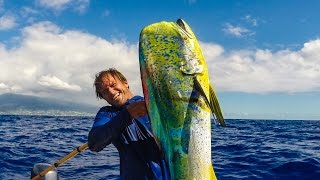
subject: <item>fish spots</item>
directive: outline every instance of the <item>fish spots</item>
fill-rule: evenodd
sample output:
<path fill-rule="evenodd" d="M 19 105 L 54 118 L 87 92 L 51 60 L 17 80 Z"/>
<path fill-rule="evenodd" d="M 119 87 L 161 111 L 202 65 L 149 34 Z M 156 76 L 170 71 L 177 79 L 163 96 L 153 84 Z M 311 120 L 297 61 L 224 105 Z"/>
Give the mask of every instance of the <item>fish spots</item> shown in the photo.
<path fill-rule="evenodd" d="M 181 138 L 181 134 L 182 128 L 172 128 L 169 130 L 169 134 L 171 138 L 176 139 L 180 139 Z"/>
<path fill-rule="evenodd" d="M 204 69 L 203 65 L 200 64 L 200 62 L 199 58 L 196 53 L 192 51 L 193 47 L 189 47 L 192 46 L 194 46 L 193 43 L 189 43 L 191 44 L 184 44 L 183 47 L 184 51 L 183 55 L 184 57 L 180 63 L 180 69 L 183 73 L 188 74 L 198 74 L 202 73 Z"/>
<path fill-rule="evenodd" d="M 145 84 L 149 96 L 145 101 L 149 101 L 150 111 L 150 118 L 154 134 L 163 148 L 167 159 L 172 177 L 170 179 L 209 179 L 203 174 L 208 174 L 210 168 L 207 169 L 205 163 L 211 164 L 211 142 L 210 119 L 210 110 L 206 104 L 204 96 L 194 86 L 194 75 L 196 75 L 206 94 L 210 93 L 208 86 L 209 80 L 207 67 L 199 45 L 194 35 L 188 25 L 183 22 L 185 29 L 193 38 L 191 39 L 186 33 L 179 30 L 178 25 L 174 23 L 160 22 L 145 28 L 141 34 L 139 53 L 141 71 L 143 71 Z"/>
<path fill-rule="evenodd" d="M 187 124 L 183 124 L 187 126 L 185 126 L 177 128 L 171 128 L 169 131 L 169 136 L 172 141 L 174 141 L 176 151 L 187 154 L 188 153 L 189 141 L 190 131 L 190 127 L 188 122 Z"/>
<path fill-rule="evenodd" d="M 182 98 L 182 96 L 180 92 L 181 91 L 177 91 L 178 97 L 181 98 Z"/>
<path fill-rule="evenodd" d="M 200 63 L 195 59 L 191 58 L 189 59 L 181 62 L 180 69 L 183 73 L 191 75 L 191 74 L 195 74 L 202 73 L 203 71 L 203 66 L 198 64 Z"/>
<path fill-rule="evenodd" d="M 190 174 L 189 167 L 190 169 L 189 162 L 189 155 L 183 152 L 180 147 L 175 146 L 173 149 L 172 154 L 172 156 L 169 164 L 175 165 L 171 171 L 170 169 L 170 172 L 174 172 L 174 174 L 171 173 L 171 179 L 189 179 L 190 175 L 189 172 Z"/>

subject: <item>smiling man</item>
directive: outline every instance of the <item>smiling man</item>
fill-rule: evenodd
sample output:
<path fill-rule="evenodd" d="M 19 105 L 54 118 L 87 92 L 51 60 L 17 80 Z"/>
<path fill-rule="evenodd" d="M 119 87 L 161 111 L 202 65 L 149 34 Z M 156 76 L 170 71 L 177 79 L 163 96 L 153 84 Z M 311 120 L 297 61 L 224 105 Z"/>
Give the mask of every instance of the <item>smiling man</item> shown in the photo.
<path fill-rule="evenodd" d="M 144 99 L 140 96 L 134 96 L 129 87 L 129 85 L 126 79 L 120 72 L 113 68 L 97 73 L 94 83 L 97 98 L 106 100 L 111 106 L 105 106 L 100 109 L 97 114 L 92 128 L 89 133 L 88 137 L 89 149 L 92 151 L 99 152 L 111 143 L 116 147 L 119 152 L 120 160 L 120 173 L 121 179 L 167 179 L 168 175 L 166 168 L 160 149 L 154 139 L 148 117 Z"/>

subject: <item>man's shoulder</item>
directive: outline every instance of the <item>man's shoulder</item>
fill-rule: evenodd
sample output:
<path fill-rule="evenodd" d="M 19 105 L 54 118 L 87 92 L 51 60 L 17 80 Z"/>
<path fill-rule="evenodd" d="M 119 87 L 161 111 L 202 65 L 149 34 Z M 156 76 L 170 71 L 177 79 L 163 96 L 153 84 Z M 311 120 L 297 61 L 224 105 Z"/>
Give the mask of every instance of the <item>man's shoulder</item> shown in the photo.
<path fill-rule="evenodd" d="M 102 119 L 107 119 L 105 118 L 109 119 L 115 116 L 119 113 L 119 110 L 114 108 L 115 107 L 109 106 L 103 106 L 103 108 L 102 106 L 98 112 L 97 112 L 96 116 L 95 121 Z"/>
<path fill-rule="evenodd" d="M 128 103 L 124 103 L 126 104 L 120 107 L 116 107 L 108 105 L 106 106 L 101 107 L 98 112 L 99 113 L 103 112 L 104 113 L 110 113 L 117 112 L 121 110 L 128 105 L 134 102 L 140 101 L 144 101 L 144 97 L 137 95 L 133 97 L 126 102 Z"/>
<path fill-rule="evenodd" d="M 143 101 L 144 99 L 144 97 L 137 95 L 133 97 L 128 101 L 129 103 L 129 104 L 133 102 L 139 101 Z"/>
<path fill-rule="evenodd" d="M 110 113 L 114 112 L 119 111 L 119 109 L 109 105 L 105 106 L 104 106 L 99 109 L 98 113 L 104 112 L 105 113 L 109 113 L 110 111 Z"/>
<path fill-rule="evenodd" d="M 104 106 L 100 108 L 99 111 L 99 112 L 103 111 L 104 112 L 111 110 L 112 106 Z"/>

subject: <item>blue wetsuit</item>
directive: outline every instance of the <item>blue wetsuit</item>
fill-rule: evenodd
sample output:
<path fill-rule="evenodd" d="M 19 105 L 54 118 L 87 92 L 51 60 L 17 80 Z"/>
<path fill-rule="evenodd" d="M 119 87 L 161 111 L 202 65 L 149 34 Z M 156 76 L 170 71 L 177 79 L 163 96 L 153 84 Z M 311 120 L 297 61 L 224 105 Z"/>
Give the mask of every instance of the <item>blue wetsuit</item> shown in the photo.
<path fill-rule="evenodd" d="M 148 116 L 131 120 L 128 110 L 126 106 L 133 102 L 145 100 L 140 96 L 135 96 L 129 100 L 122 106 L 118 108 L 111 106 L 102 107 L 97 114 L 92 129 L 90 130 L 88 138 L 89 148 L 98 151 L 100 151 L 111 143 L 116 147 L 119 152 L 120 160 L 120 173 L 121 179 L 168 179 L 168 174 L 160 150 L 153 137 Z"/>

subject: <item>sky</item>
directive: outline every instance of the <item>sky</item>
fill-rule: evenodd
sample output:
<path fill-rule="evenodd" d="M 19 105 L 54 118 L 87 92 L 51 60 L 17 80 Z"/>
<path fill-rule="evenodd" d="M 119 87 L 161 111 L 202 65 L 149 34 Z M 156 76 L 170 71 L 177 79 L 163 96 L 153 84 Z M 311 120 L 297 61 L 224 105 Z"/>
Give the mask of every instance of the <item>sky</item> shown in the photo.
<path fill-rule="evenodd" d="M 242 0 L 230 0 L 226 1 L 212 0 L 54 0 L 32 0 L 28 1 L 14 0 L 0 0 L 0 94 L 11 93 L 53 98 L 102 106 L 107 103 L 96 99 L 93 86 L 93 81 L 96 73 L 110 67 L 116 68 L 127 77 L 131 88 L 135 94 L 142 95 L 138 56 L 139 33 L 144 26 L 161 21 L 175 21 L 179 18 L 184 19 L 192 28 L 199 41 L 208 65 L 210 80 L 215 88 L 225 118 L 248 119 L 320 119 L 320 0 L 311 0 L 307 3 L 302 0 L 270 0 L 266 1 Z"/>

